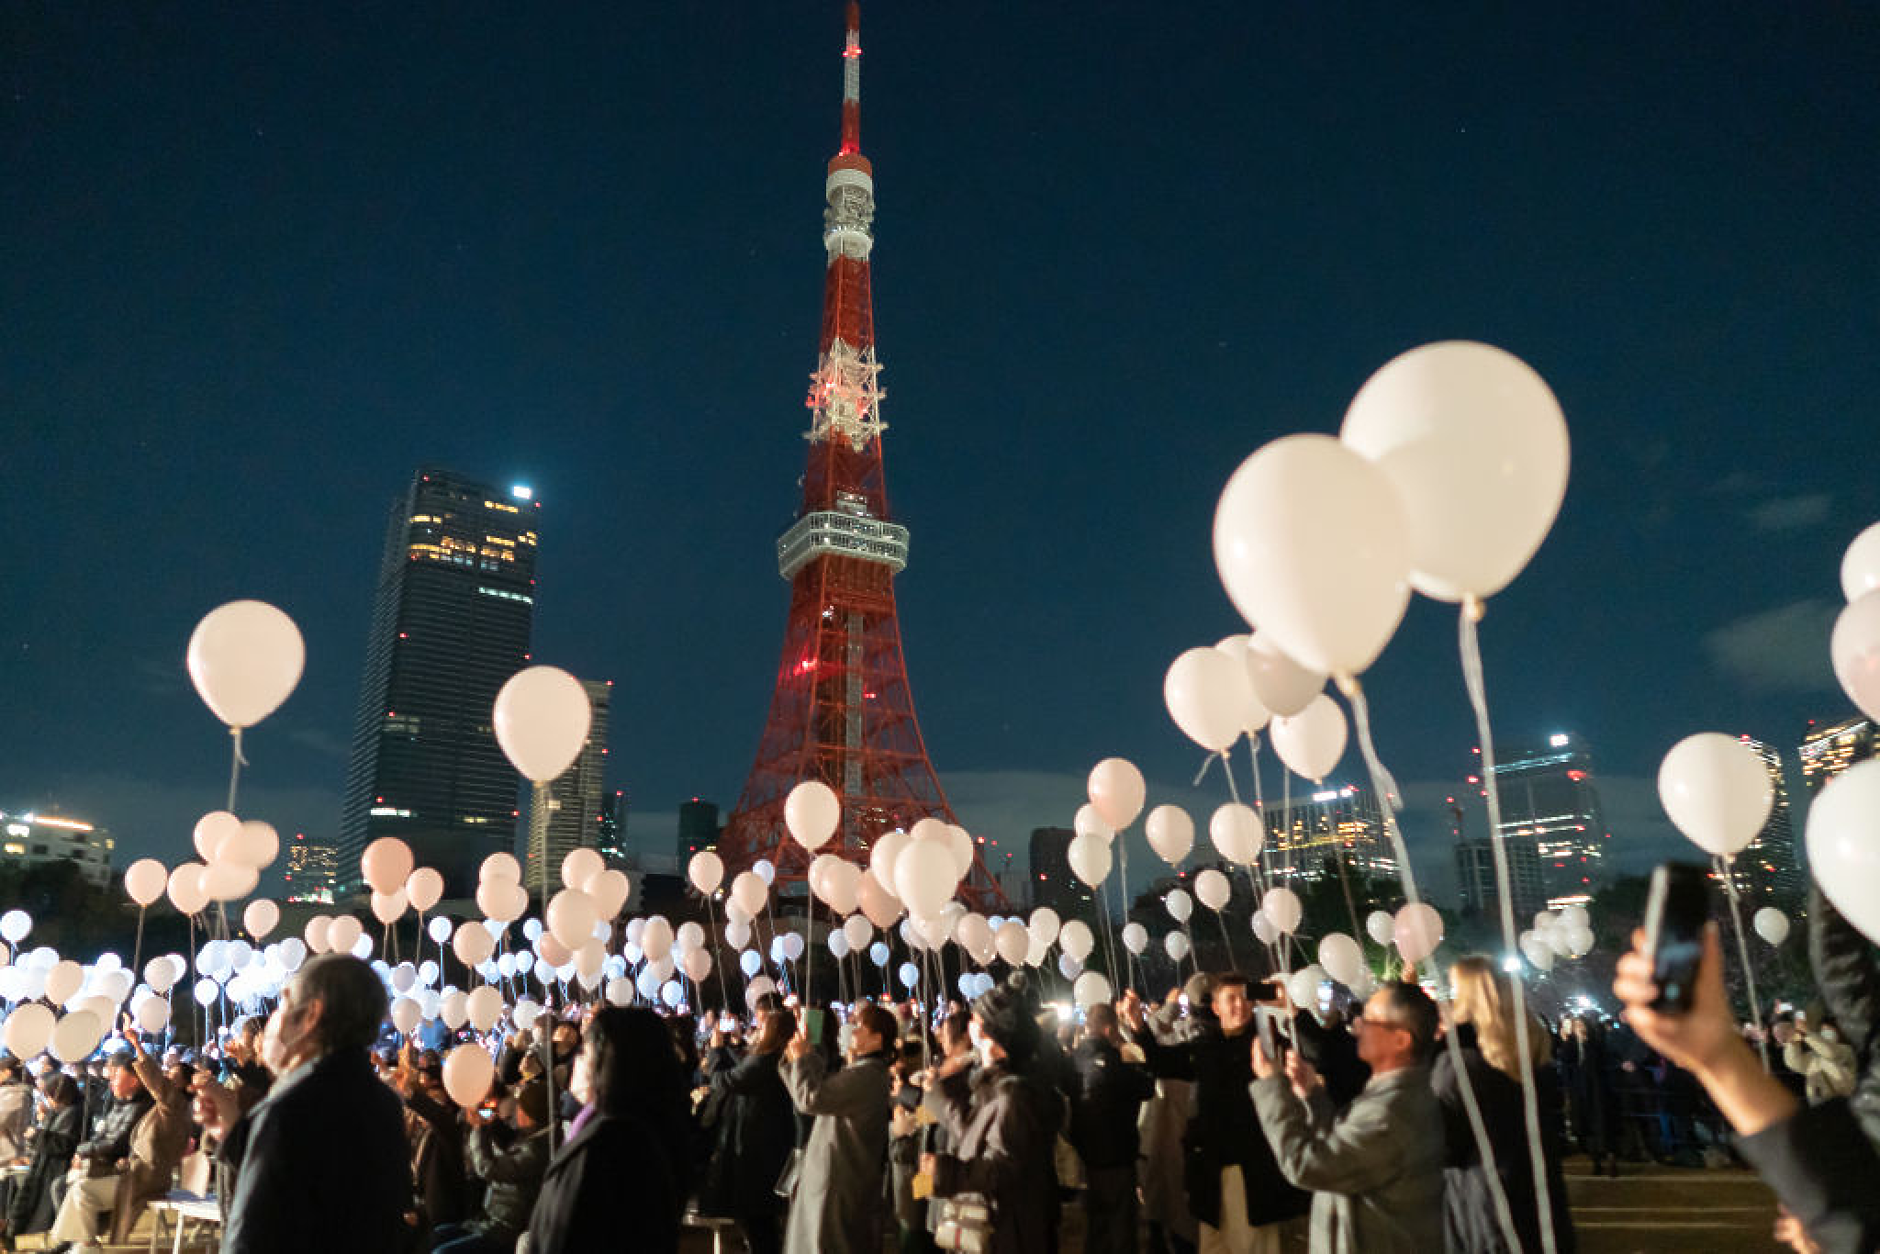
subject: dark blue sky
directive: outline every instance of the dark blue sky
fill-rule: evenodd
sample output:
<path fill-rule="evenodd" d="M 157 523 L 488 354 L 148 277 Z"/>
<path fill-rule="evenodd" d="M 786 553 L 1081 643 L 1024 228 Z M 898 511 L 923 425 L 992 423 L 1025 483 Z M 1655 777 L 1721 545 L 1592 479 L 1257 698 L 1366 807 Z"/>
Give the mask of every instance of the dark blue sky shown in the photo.
<path fill-rule="evenodd" d="M 864 10 L 863 146 L 877 166 L 875 282 L 892 501 L 914 544 L 898 594 L 926 743 L 966 822 L 1002 840 L 1071 816 L 1093 761 L 1122 753 L 1198 814 L 1222 800 L 1161 708 L 1162 671 L 1178 651 L 1239 629 L 1210 564 L 1209 524 L 1220 485 L 1247 452 L 1290 430 L 1333 431 L 1357 386 L 1395 352 L 1435 338 L 1484 338 L 1526 357 L 1556 387 L 1573 433 L 1574 470 L 1556 532 L 1484 624 L 1491 697 L 1504 739 L 1571 726 L 1596 742 L 1622 862 L 1647 862 L 1665 843 L 1649 781 L 1665 748 L 1693 729 L 1745 730 L 1791 748 L 1808 718 L 1845 712 L 1825 661 L 1840 549 L 1880 512 L 1876 438 L 1880 18 L 1863 6 L 1532 6 L 916 4 L 877 0 Z M 617 682 L 613 758 L 640 840 L 664 847 L 680 799 L 736 800 L 765 712 L 787 604 L 772 544 L 795 510 L 821 285 L 821 170 L 838 137 L 840 4 L 781 5 L 9 6 L 0 14 L 0 422 L 3 426 L 0 807 L 56 802 L 109 823 L 134 851 L 182 857 L 192 815 L 220 803 L 227 741 L 186 685 L 181 653 L 198 616 L 236 595 L 274 600 L 302 623 L 310 658 L 301 691 L 251 737 L 250 810 L 290 830 L 333 831 L 385 507 L 421 460 L 534 486 L 544 503 L 536 657 Z M 1371 677 L 1381 750 L 1411 789 L 1413 834 L 1443 826 L 1432 798 L 1465 767 L 1472 738 L 1454 655 L 1452 610 L 1420 602 Z"/>

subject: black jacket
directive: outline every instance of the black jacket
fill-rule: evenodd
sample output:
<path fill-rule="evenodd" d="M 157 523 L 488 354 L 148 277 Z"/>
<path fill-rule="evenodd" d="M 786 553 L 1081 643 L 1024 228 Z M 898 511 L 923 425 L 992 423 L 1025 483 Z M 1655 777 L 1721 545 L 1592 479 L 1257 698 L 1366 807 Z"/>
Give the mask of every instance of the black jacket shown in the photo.
<path fill-rule="evenodd" d="M 716 1145 L 699 1194 L 699 1208 L 702 1214 L 738 1217 L 775 1215 L 784 1209 L 784 1200 L 776 1194 L 776 1184 L 796 1143 L 795 1107 L 779 1075 L 780 1052 L 738 1058 L 728 1047 L 710 1051 L 704 1065 L 713 1093 L 721 1098 L 716 1128 Z"/>
<path fill-rule="evenodd" d="M 27 1171 L 14 1186 L 6 1216 L 7 1230 L 13 1237 L 50 1226 L 52 1215 L 50 1190 L 53 1183 L 64 1175 L 69 1165 L 81 1131 L 82 1110 L 75 1104 L 51 1109 L 34 1140 Z"/>
<path fill-rule="evenodd" d="M 1880 1155 L 1863 1134 L 1846 1100 L 1835 1099 L 1816 1107 L 1802 1107 L 1795 1115 L 1736 1142 L 1744 1157 L 1821 1246 L 1825 1254 L 1863 1254 L 1880 1248 Z"/>
<path fill-rule="evenodd" d="M 991 1254 L 1048 1254 L 1058 1248 L 1058 1200 L 1054 1145 L 1063 1121 L 1063 1102 L 1057 1090 L 1039 1077 L 1011 1073 L 1001 1063 L 957 1073 L 937 1081 L 926 1100 L 939 1108 L 955 1143 L 953 1151 L 935 1154 L 934 1195 L 942 1198 L 977 1193 L 992 1204 Z"/>
<path fill-rule="evenodd" d="M 401 1100 L 376 1076 L 363 1048 L 330 1053 L 292 1081 L 278 1084 L 232 1131 L 221 1153 L 229 1158 L 235 1179 L 222 1246 L 222 1254 L 323 1254 L 342 1249 L 351 1254 L 401 1254 L 410 1234 L 403 1218 L 412 1198 Z"/>
<path fill-rule="evenodd" d="M 1508 1248 L 1493 1201 L 1489 1178 L 1467 1116 L 1458 1075 L 1446 1044 L 1438 1049 L 1430 1078 L 1444 1116 L 1446 1149 L 1444 1200 L 1446 1243 L 1449 1254 L 1503 1254 Z M 1522 1251 L 1541 1250 L 1538 1203 L 1527 1135 L 1522 1090 L 1519 1081 L 1489 1065 L 1478 1048 L 1472 1026 L 1459 1026 L 1457 1046 L 1479 1107 L 1498 1176 L 1505 1191 Z M 1560 1106 L 1557 1081 L 1551 1067 L 1539 1066 L 1535 1072 L 1537 1103 L 1543 1138 L 1544 1161 L 1557 1254 L 1573 1254 L 1577 1247 L 1560 1160 L 1558 1137 Z"/>
<path fill-rule="evenodd" d="M 1849 1108 L 1870 1142 L 1880 1147 L 1880 964 L 1876 963 L 1873 945 L 1846 921 L 1812 882 L 1810 890 L 1809 939 L 1811 965 L 1830 1016 L 1841 1030 L 1843 1040 L 1854 1050 L 1858 1077 Z"/>
<path fill-rule="evenodd" d="M 1076 1070 L 1076 1082 L 1071 1097 L 1070 1141 L 1087 1167 L 1099 1169 L 1134 1166 L 1139 1152 L 1138 1118 L 1142 1103 L 1155 1095 L 1155 1078 L 1146 1067 L 1126 1061 L 1116 1047 L 1101 1039 L 1090 1039 L 1080 1044 L 1072 1057 Z"/>
<path fill-rule="evenodd" d="M 1156 1040 L 1152 1032 L 1134 1034 L 1154 1075 L 1194 1081 L 1195 1108 L 1184 1137 L 1184 1175 L 1190 1211 L 1198 1221 L 1218 1227 L 1221 1211 L 1221 1174 L 1227 1166 L 1241 1166 L 1249 1224 L 1260 1227 L 1308 1212 L 1312 1196 L 1286 1182 L 1255 1111 L 1249 1089 L 1253 1080 L 1251 1057 L 1252 1029 L 1227 1038 L 1212 1020 L 1203 1020 L 1194 1038 L 1169 1045 Z"/>
<path fill-rule="evenodd" d="M 471 1226 L 486 1235 L 493 1234 L 512 1240 L 527 1229 L 550 1156 L 547 1128 L 531 1130 L 504 1149 L 496 1144 L 492 1128 L 478 1127 L 472 1130 L 466 1141 L 471 1172 L 485 1182 L 486 1190 L 482 1209 L 471 1221 Z"/>
<path fill-rule="evenodd" d="M 531 1254 L 589 1254 L 593 1251 L 631 1249 L 640 1254 L 670 1254 L 677 1249 L 684 1202 L 683 1176 L 669 1149 L 649 1123 L 630 1117 L 596 1113 L 556 1154 L 548 1166 L 528 1229 Z"/>

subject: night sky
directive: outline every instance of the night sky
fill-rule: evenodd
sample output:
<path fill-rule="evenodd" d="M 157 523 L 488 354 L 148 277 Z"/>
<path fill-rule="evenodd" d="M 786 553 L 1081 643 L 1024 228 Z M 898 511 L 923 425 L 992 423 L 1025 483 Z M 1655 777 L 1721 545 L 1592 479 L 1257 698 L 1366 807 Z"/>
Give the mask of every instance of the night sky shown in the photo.
<path fill-rule="evenodd" d="M 1851 714 L 1826 662 L 1842 547 L 1880 513 L 1875 135 L 1880 133 L 1880 18 L 1870 6 L 923 4 L 865 5 L 862 144 L 877 166 L 875 286 L 891 503 L 914 538 L 897 590 L 925 741 L 964 822 L 1010 849 L 1034 825 L 1069 822 L 1092 762 L 1120 753 L 1199 818 L 1226 797 L 1162 709 L 1162 672 L 1180 650 L 1242 629 L 1213 573 L 1208 532 L 1218 491 L 1242 457 L 1281 433 L 1335 430 L 1351 395 L 1391 355 L 1435 338 L 1483 338 L 1529 360 L 1565 406 L 1575 459 L 1561 519 L 1529 570 L 1490 605 L 1483 640 L 1499 737 L 1579 730 L 1594 743 L 1620 865 L 1648 865 L 1672 843 L 1651 782 L 1664 750 L 1692 730 L 1747 731 L 1792 751 L 1809 718 Z M 193 816 L 222 802 L 228 740 L 188 687 L 182 651 L 200 614 L 240 595 L 275 601 L 301 623 L 310 657 L 300 691 L 251 737 L 244 811 L 314 837 L 334 833 L 386 508 L 421 461 L 535 489 L 543 504 L 535 658 L 616 683 L 612 782 L 632 794 L 634 843 L 667 852 L 680 800 L 736 801 L 767 709 L 787 604 L 772 545 L 796 509 L 819 312 L 823 165 L 838 141 L 840 3 L 286 6 L 39 3 L 0 9 L 0 523 L 0 810 L 55 805 L 110 825 L 128 856 L 184 857 Z M 1451 608 L 1421 601 L 1368 679 L 1383 757 L 1406 783 L 1425 876 L 1450 877 L 1441 796 L 1471 763 Z"/>

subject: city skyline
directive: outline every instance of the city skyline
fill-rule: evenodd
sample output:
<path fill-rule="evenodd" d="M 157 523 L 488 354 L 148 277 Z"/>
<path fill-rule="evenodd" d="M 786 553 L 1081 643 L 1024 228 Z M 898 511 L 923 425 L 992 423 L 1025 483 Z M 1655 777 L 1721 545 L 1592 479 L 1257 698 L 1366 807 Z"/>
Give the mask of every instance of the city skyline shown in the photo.
<path fill-rule="evenodd" d="M 869 9 L 870 152 L 883 162 L 878 320 L 889 341 L 894 510 L 920 538 L 920 559 L 895 589 L 929 751 L 961 821 L 1006 843 L 1071 819 L 1094 761 L 1122 754 L 1200 820 L 1227 796 L 1161 709 L 1162 671 L 1180 650 L 1241 629 L 1214 577 L 1206 541 L 1215 495 L 1241 457 L 1286 430 L 1331 430 L 1368 373 L 1411 344 L 1460 334 L 1498 342 L 1536 365 L 1563 400 L 1575 456 L 1561 519 L 1527 573 L 1490 602 L 1482 639 L 1497 733 L 1511 742 L 1570 725 L 1598 743 L 1613 862 L 1632 869 L 1685 850 L 1655 806 L 1657 759 L 1692 730 L 1745 732 L 1783 751 L 1800 831 L 1807 794 L 1792 763 L 1807 720 L 1851 715 L 1825 661 L 1840 548 L 1880 512 L 1880 488 L 1842 456 L 1880 379 L 1861 332 L 1880 263 L 1863 211 L 1873 198 L 1872 14 L 1721 14 L 1696 26 L 1665 15 L 1294 14 L 1278 27 L 1239 9 L 1107 15 L 1069 30 L 1051 5 L 1003 9 L 1000 39 L 951 15 Z M 0 799 L 95 815 L 130 856 L 184 857 L 193 816 L 220 804 L 228 744 L 182 674 L 182 646 L 203 612 L 238 595 L 273 601 L 297 619 L 310 646 L 302 688 L 245 741 L 244 812 L 334 840 L 383 502 L 424 462 L 534 489 L 553 513 L 535 658 L 617 681 L 611 786 L 632 790 L 634 844 L 669 842 L 685 797 L 734 805 L 776 676 L 776 537 L 790 520 L 822 249 L 806 226 L 827 147 L 835 5 L 783 13 L 581 12 L 475 24 L 419 8 L 367 25 L 340 15 L 173 14 L 162 38 L 43 5 L 18 11 L 21 58 L 0 132 L 19 184 L 1 219 L 17 260 L 0 292 L 8 445 L 0 504 L 16 527 L 0 671 L 13 708 Z M 1450 864 L 1446 793 L 1473 734 L 1455 663 L 1453 609 L 1419 601 L 1365 684 L 1424 875 Z"/>

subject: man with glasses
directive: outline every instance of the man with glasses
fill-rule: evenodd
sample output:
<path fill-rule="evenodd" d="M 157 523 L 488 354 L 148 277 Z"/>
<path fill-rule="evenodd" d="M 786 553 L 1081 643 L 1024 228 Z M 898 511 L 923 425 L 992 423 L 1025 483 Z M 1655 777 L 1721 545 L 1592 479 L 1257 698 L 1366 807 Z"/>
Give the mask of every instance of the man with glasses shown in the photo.
<path fill-rule="evenodd" d="M 1356 1024 L 1359 1057 L 1370 1066 L 1371 1077 L 1357 1097 L 1342 1111 L 1335 1111 L 1317 1071 L 1294 1051 L 1283 1051 L 1283 1061 L 1269 1057 L 1256 1037 L 1252 1045 L 1252 1100 L 1283 1175 L 1296 1186 L 1313 1191 L 1310 1246 L 1314 1254 L 1374 1254 L 1397 1251 L 1425 1254 L 1443 1248 L 1443 1119 L 1430 1084 L 1429 1062 L 1437 1035 L 1438 1013 L 1435 1003 L 1416 985 L 1397 982 L 1386 985 L 1370 998 Z"/>

